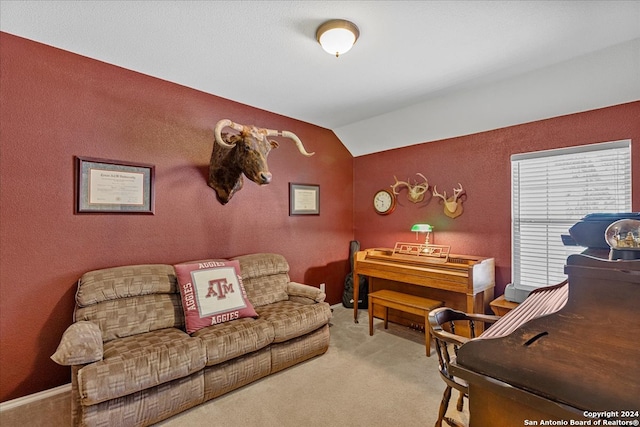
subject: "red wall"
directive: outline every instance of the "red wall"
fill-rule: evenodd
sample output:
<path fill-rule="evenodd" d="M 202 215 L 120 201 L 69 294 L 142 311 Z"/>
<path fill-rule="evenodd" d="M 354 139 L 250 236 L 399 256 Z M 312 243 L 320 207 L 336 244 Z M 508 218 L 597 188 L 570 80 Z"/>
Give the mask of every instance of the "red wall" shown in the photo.
<path fill-rule="evenodd" d="M 633 211 L 640 211 L 640 101 L 632 103 L 515 126 L 358 157 L 354 161 L 355 238 L 361 242 L 362 247 L 392 247 L 396 241 L 416 242 L 415 234 L 408 231 L 415 222 L 427 222 L 434 226 L 434 244 L 451 245 L 451 253 L 494 257 L 496 261 L 496 296 L 501 295 L 511 276 L 511 255 L 510 158 L 511 154 L 625 139 L 632 139 L 632 189 Z M 372 195 L 379 189 L 387 188 L 394 183 L 394 174 L 399 180 L 416 179 L 418 171 L 426 176 L 431 186 L 436 185 L 438 192 L 446 191 L 449 196 L 459 182 L 467 192 L 463 201 L 464 213 L 454 220 L 444 215 L 442 200 L 435 198 L 416 204 L 408 202 L 405 189 L 399 194 L 396 210 L 388 216 L 378 216 L 372 208 Z"/>
<path fill-rule="evenodd" d="M 70 369 L 58 366 L 49 359 L 66 327 L 71 323 L 76 282 L 81 274 L 92 269 L 135 263 L 171 263 L 208 257 L 227 257 L 254 252 L 277 252 L 289 259 L 292 280 L 316 285 L 326 282 L 329 303 L 339 303 L 348 266 L 349 241 L 353 238 L 353 157 L 331 131 L 3 33 L 0 37 L 0 130 L 1 134 L 0 263 L 0 402 L 70 382 Z M 280 147 L 270 153 L 269 165 L 274 177 L 270 185 L 260 187 L 249 180 L 226 206 L 221 206 L 206 181 L 215 123 L 222 118 L 296 133 L 315 156 L 308 158 L 301 156 L 291 141 L 280 139 Z M 74 155 L 155 164 L 155 215 L 74 215 Z M 320 216 L 288 216 L 288 182 L 320 184 Z"/>
<path fill-rule="evenodd" d="M 69 382 L 69 370 L 49 360 L 72 317 L 75 282 L 87 270 L 118 265 L 150 262 L 171 263 L 207 257 L 227 257 L 251 252 L 270 251 L 285 254 L 291 265 L 291 279 L 315 285 L 326 282 L 329 303 L 340 302 L 350 240 L 356 237 L 364 247 L 392 246 L 397 241 L 416 241 L 409 229 L 414 222 L 427 221 L 435 226 L 435 243 L 452 245 L 452 252 L 496 257 L 498 296 L 510 278 L 510 183 L 509 156 L 514 153 L 629 138 L 633 140 L 633 171 L 640 171 L 640 102 L 379 153 L 354 159 L 331 131 L 2 33 L 0 41 L 0 402 Z M 306 159 L 284 139 L 268 160 L 274 179 L 270 185 L 259 187 L 250 181 L 225 207 L 219 204 L 206 182 L 207 166 L 213 142 L 212 127 L 220 118 L 295 132 L 315 156 Z M 156 215 L 74 215 L 74 155 L 156 164 Z M 402 180 L 415 178 L 418 171 L 448 194 L 459 181 L 467 191 L 463 215 L 453 220 L 445 217 L 438 198 L 414 205 L 401 193 L 396 211 L 387 217 L 376 216 L 371 205 L 374 192 L 393 183 L 393 174 Z M 288 182 L 311 183 L 321 185 L 321 216 L 288 217 Z M 633 174 L 634 211 L 640 210 L 640 173 Z"/>

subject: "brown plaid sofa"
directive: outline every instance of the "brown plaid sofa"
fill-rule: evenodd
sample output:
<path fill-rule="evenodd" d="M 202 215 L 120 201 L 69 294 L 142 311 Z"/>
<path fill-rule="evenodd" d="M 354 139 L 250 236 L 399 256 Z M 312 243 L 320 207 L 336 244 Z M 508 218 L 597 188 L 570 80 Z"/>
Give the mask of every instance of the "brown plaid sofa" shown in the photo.
<path fill-rule="evenodd" d="M 283 256 L 275 254 L 252 254 L 231 258 L 240 261 L 243 283 L 248 297 L 258 314 L 258 318 L 243 318 L 207 327 L 188 335 L 185 331 L 183 311 L 174 268 L 164 264 L 123 266 L 88 272 L 78 282 L 73 324 L 66 330 L 52 359 L 62 365 L 71 366 L 72 386 L 72 419 L 75 426 L 144 426 L 152 424 L 199 404 L 327 351 L 329 344 L 330 307 L 324 300 L 326 295 L 317 288 L 289 281 L 289 265 Z"/>

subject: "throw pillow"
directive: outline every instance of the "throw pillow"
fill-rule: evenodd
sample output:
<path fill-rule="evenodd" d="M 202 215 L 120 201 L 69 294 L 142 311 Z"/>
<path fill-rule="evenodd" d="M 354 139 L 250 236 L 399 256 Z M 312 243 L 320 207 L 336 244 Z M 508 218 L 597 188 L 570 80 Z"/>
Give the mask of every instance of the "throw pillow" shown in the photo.
<path fill-rule="evenodd" d="M 51 357 L 52 360 L 61 365 L 68 366 L 86 364 L 103 359 L 103 343 L 100 328 L 92 322 L 84 321 L 79 321 L 69 326 L 62 336 L 61 341 L 56 351 Z"/>
<path fill-rule="evenodd" d="M 190 334 L 205 327 L 245 317 L 254 317 L 258 316 L 246 295 L 242 280 L 238 261 L 200 261 L 196 262 L 179 264 L 174 266 L 176 271 L 185 317 L 186 331 Z"/>

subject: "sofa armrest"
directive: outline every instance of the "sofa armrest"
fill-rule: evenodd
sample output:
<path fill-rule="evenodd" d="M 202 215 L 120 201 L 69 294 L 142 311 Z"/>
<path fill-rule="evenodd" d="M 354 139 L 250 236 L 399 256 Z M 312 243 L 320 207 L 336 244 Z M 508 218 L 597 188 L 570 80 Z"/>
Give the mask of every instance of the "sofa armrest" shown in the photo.
<path fill-rule="evenodd" d="M 288 282 L 287 292 L 291 300 L 293 296 L 297 300 L 301 299 L 303 303 L 307 299 L 309 303 L 317 303 L 324 302 L 326 295 L 324 292 L 319 289 L 309 285 L 303 284 L 296 282 Z"/>
<path fill-rule="evenodd" d="M 88 321 L 78 321 L 67 328 L 56 351 L 51 357 L 53 361 L 63 366 L 80 365 L 102 360 L 103 356 L 103 344 L 101 332 L 97 325 Z"/>

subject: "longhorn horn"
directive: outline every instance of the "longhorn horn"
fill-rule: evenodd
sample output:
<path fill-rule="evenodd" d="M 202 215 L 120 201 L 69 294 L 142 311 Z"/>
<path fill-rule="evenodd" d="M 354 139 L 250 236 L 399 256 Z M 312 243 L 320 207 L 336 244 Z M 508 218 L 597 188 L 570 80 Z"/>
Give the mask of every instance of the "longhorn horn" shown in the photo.
<path fill-rule="evenodd" d="M 222 138 L 221 133 L 222 129 L 226 127 L 230 127 L 242 133 L 244 126 L 235 123 L 228 119 L 223 119 L 218 122 L 215 127 L 214 132 L 216 142 L 220 145 L 227 148 L 233 148 L 236 144 L 229 144 L 225 142 Z"/>
<path fill-rule="evenodd" d="M 308 157 L 314 155 L 315 152 L 308 153 L 300 139 L 293 132 L 287 131 L 280 131 L 268 129 L 265 129 L 266 133 L 264 134 L 267 136 L 280 136 L 292 139 L 295 143 L 301 154 L 302 154 Z"/>

